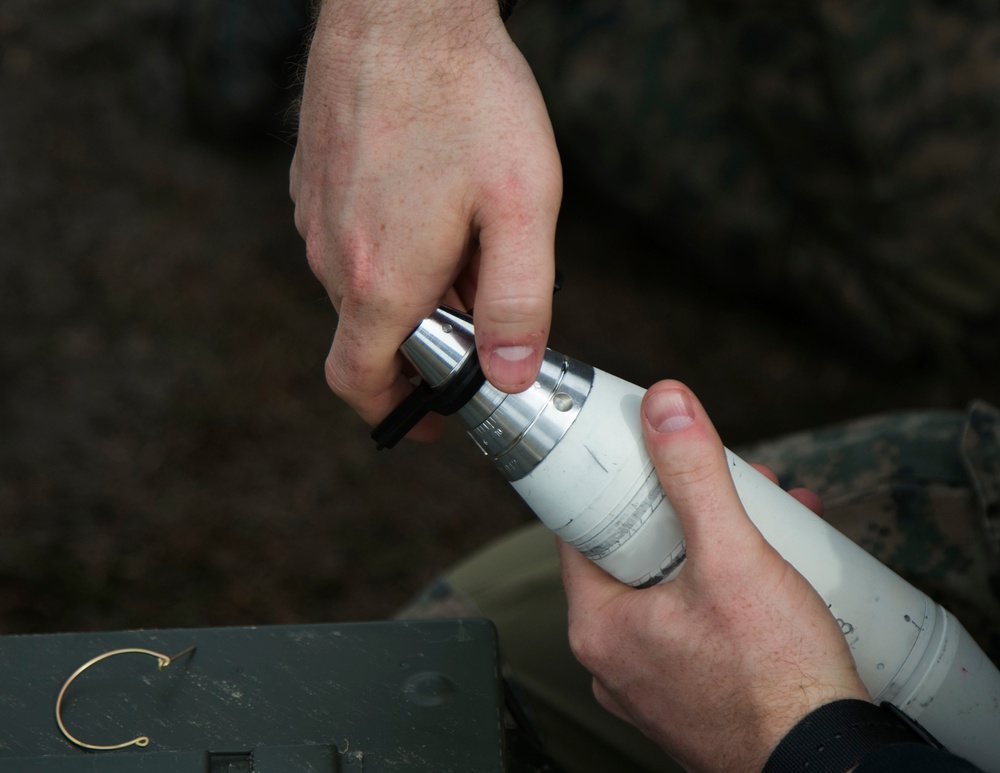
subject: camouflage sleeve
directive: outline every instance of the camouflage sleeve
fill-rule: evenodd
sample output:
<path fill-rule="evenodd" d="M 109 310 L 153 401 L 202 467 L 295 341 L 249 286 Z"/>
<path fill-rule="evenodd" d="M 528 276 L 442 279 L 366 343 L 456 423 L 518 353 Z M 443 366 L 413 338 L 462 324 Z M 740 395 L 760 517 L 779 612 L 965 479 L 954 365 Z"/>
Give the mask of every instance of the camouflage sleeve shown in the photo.
<path fill-rule="evenodd" d="M 511 22 L 512 35 L 532 65 L 549 106 L 567 170 L 643 222 L 677 260 L 686 260 L 721 288 L 783 299 L 839 338 L 892 361 L 936 354 L 996 364 L 1000 357 L 1000 144 L 995 141 L 1000 120 L 1000 18 L 991 4 L 980 2 L 841 3 L 818 0 L 756 4 L 708 0 L 550 0 L 526 5 Z"/>
<path fill-rule="evenodd" d="M 987 403 L 976 400 L 965 412 L 914 412 L 890 414 L 790 436 L 739 451 L 746 459 L 772 467 L 785 489 L 801 486 L 814 490 L 824 500 L 825 516 L 835 527 L 958 616 L 992 659 L 1000 662 L 1000 411 Z"/>

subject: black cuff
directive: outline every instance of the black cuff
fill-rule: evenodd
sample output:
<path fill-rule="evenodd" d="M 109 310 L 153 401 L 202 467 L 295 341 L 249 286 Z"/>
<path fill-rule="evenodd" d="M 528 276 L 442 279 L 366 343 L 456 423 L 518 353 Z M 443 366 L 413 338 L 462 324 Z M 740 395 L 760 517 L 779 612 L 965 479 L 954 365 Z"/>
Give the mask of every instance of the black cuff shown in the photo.
<path fill-rule="evenodd" d="M 805 769 L 812 773 L 843 773 L 858 764 L 866 755 L 883 746 L 900 743 L 919 743 L 940 748 L 939 744 L 921 727 L 889 703 L 883 703 L 881 708 L 863 700 L 840 700 L 820 707 L 801 720 L 782 740 L 768 759 L 762 773 L 802 773 Z"/>
<path fill-rule="evenodd" d="M 507 21 L 517 4 L 518 0 L 498 0 L 501 19 Z"/>

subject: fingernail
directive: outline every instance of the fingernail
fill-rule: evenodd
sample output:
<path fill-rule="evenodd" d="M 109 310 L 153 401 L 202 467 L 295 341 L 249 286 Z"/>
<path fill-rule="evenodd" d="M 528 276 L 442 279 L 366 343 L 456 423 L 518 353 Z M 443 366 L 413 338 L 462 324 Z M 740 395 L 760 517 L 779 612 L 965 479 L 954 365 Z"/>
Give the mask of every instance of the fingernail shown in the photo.
<path fill-rule="evenodd" d="M 675 389 L 667 389 L 648 396 L 645 402 L 645 409 L 646 417 L 652 427 L 660 433 L 667 433 L 679 430 L 689 426 L 694 422 L 694 413 L 692 404 L 686 392 Z"/>
<path fill-rule="evenodd" d="M 499 386 L 514 388 L 527 386 L 534 379 L 536 374 L 534 370 L 536 366 L 533 347 L 526 345 L 496 347 L 490 355 L 489 364 L 489 372 L 490 380 Z"/>

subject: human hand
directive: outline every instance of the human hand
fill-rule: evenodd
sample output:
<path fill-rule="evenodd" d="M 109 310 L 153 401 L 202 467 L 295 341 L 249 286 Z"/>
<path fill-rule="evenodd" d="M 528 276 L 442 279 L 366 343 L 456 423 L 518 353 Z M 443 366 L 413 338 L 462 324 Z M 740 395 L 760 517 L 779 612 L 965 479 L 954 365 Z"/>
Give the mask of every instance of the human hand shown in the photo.
<path fill-rule="evenodd" d="M 526 389 L 536 378 L 548 336 L 554 277 L 554 234 L 562 190 L 561 168 L 547 112 L 532 73 L 500 21 L 496 0 L 429 0 L 425 2 L 344 0 L 324 4 L 310 52 L 305 81 L 297 147 L 289 175 L 297 228 L 305 240 L 308 259 L 340 317 L 325 369 L 329 386 L 371 424 L 379 421 L 412 390 L 396 350 L 418 323 L 442 302 L 460 309 L 473 308 L 479 354 L 487 378 L 500 389 L 512 392 Z M 410 436 L 435 434 L 427 422 Z"/>
<path fill-rule="evenodd" d="M 665 492 L 676 511 L 686 538 L 687 560 L 676 580 L 639 591 L 624 585 L 561 541 L 559 547 L 568 602 L 570 645 L 576 657 L 594 676 L 594 694 L 605 709 L 638 727 L 690 771 L 760 771 L 777 744 L 797 722 L 818 706 L 847 697 L 869 700 L 843 635 L 826 605 L 806 580 L 765 541 L 742 507 L 729 472 L 722 444 L 702 406 L 686 387 L 670 380 L 651 387 L 641 404 L 645 439 Z M 808 492 L 796 492 L 801 502 L 814 507 L 818 499 Z"/>

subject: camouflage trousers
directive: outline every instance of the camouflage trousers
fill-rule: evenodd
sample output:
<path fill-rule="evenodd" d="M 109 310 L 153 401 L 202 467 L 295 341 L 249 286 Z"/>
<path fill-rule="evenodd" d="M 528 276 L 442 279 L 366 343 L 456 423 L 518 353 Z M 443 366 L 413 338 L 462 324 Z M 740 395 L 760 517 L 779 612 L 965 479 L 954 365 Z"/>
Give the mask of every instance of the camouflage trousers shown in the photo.
<path fill-rule="evenodd" d="M 704 273 L 717 288 L 782 298 L 838 338 L 887 360 L 908 360 L 937 353 L 954 361 L 996 363 L 1000 354 L 1000 91 L 1000 16 L 989 2 L 846 3 L 824 0 L 735 3 L 724 0 L 533 0 L 519 3 L 508 28 L 533 69 L 545 96 L 568 175 L 587 184 L 643 223 L 675 259 Z"/>
<path fill-rule="evenodd" d="M 953 612 L 996 662 L 1000 662 L 1000 411 L 979 401 L 965 412 L 932 412 L 883 415 L 779 439 L 737 451 L 746 459 L 770 465 L 785 487 L 807 486 L 823 497 L 826 519 L 886 564 Z M 540 735 L 547 753 L 567 771 L 674 771 L 676 765 L 635 729 L 605 713 L 592 697 L 589 675 L 573 659 L 566 640 L 566 609 L 553 537 L 541 524 L 531 525 L 495 542 L 453 568 L 401 612 L 400 617 L 487 616 L 496 623 L 509 679 Z"/>

